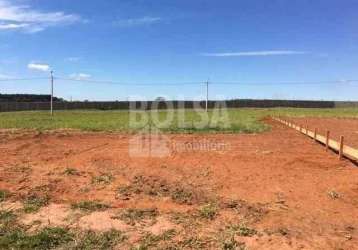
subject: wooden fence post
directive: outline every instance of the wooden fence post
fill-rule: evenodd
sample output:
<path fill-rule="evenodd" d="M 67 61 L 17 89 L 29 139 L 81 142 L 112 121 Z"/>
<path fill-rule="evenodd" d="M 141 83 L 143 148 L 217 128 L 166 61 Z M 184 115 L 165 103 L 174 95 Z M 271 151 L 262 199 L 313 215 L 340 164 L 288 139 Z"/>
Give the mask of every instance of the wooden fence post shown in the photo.
<path fill-rule="evenodd" d="M 326 132 L 326 151 L 330 150 L 329 149 L 329 141 L 330 137 L 329 139 L 330 135 L 330 131 L 328 129 Z"/>
<path fill-rule="evenodd" d="M 306 135 L 308 135 L 308 122 L 306 120 L 306 127 L 305 125 L 306 131 Z"/>
<path fill-rule="evenodd" d="M 344 152 L 343 150 L 344 148 L 344 136 L 341 136 L 340 138 L 340 142 L 339 155 L 339 159 L 342 160 Z"/>
<path fill-rule="evenodd" d="M 353 148 L 347 145 L 344 145 L 344 136 L 340 136 L 340 142 L 330 138 L 330 130 L 326 130 L 326 137 L 323 136 L 319 134 L 318 135 L 319 131 L 317 127 L 315 127 L 313 131 L 309 131 L 309 127 L 308 124 L 304 125 L 298 123 L 298 124 L 293 123 L 291 120 L 281 120 L 282 123 L 292 127 L 293 128 L 297 131 L 301 132 L 301 133 L 309 135 L 309 137 L 313 137 L 315 141 L 318 141 L 325 145 L 327 152 L 331 148 L 332 148 L 334 152 L 338 152 L 339 154 L 339 159 L 341 160 L 345 157 L 350 158 L 348 159 L 358 160 L 358 149 Z M 280 121 L 279 117 L 272 117 L 275 121 Z"/>

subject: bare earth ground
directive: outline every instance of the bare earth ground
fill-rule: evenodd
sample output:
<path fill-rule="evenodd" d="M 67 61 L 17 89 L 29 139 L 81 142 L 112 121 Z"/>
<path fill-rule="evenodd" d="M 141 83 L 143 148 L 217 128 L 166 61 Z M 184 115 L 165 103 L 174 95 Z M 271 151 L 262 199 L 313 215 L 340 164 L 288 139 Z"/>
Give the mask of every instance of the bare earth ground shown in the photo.
<path fill-rule="evenodd" d="M 358 148 L 358 119 L 344 118 L 295 118 L 297 119 L 290 119 L 296 123 L 301 124 L 305 126 L 308 125 L 311 131 L 314 131 L 314 127 L 318 129 L 318 133 L 325 136 L 326 131 L 329 130 L 331 137 L 337 141 L 339 141 L 341 135 L 345 136 L 345 142 L 349 145 L 355 148 Z"/>
<path fill-rule="evenodd" d="M 120 134 L 64 132 L 40 133 L 0 133 L 0 189 L 9 190 L 12 195 L 9 200 L 0 206 L 20 208 L 23 200 L 30 195 L 49 195 L 50 205 L 36 213 L 23 215 L 21 219 L 23 223 L 31 226 L 30 231 L 46 225 L 65 226 L 86 230 L 105 231 L 112 228 L 123 231 L 129 239 L 120 249 L 138 244 L 146 231 L 158 236 L 169 231 L 176 232 L 171 242 L 181 242 L 183 247 L 219 249 L 218 242 L 236 226 L 244 223 L 247 228 L 257 230 L 253 233 L 236 232 L 235 240 L 246 244 L 248 249 L 358 249 L 358 168 L 348 160 L 339 161 L 333 152 L 326 152 L 322 146 L 291 129 L 277 123 L 270 122 L 273 131 L 255 135 L 168 135 L 170 154 L 162 158 L 129 156 L 129 142 L 132 135 Z M 189 148 L 178 150 L 179 143 L 204 141 L 225 143 L 225 148 L 220 151 L 210 150 L 193 150 Z M 90 213 L 71 208 L 71 204 L 88 200 L 96 200 L 109 205 L 110 208 Z M 144 209 L 157 212 L 139 221 L 128 221 L 120 214 L 128 208 Z M 215 204 L 216 210 L 206 213 L 205 204 Z"/>

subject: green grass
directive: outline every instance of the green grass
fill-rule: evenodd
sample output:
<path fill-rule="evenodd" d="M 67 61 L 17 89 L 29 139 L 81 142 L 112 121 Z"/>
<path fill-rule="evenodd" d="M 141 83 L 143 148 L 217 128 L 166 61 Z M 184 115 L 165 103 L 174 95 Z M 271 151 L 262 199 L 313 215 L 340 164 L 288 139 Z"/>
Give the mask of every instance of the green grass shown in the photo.
<path fill-rule="evenodd" d="M 14 226 L 16 222 L 17 218 L 17 216 L 14 211 L 10 210 L 0 210 L 0 236 L 11 230 Z"/>
<path fill-rule="evenodd" d="M 106 173 L 104 174 L 99 175 L 101 176 L 96 176 L 92 177 L 92 184 L 101 185 L 109 185 L 114 179 L 113 175 L 111 174 Z"/>
<path fill-rule="evenodd" d="M 16 218 L 16 216 L 12 210 L 0 210 L 0 221 L 1 223 L 5 222 L 12 221 L 12 219 Z"/>
<path fill-rule="evenodd" d="M 80 232 L 82 231 L 69 230 L 68 228 L 56 227 L 48 227 L 34 231 L 28 230 L 28 227 L 20 223 L 17 218 L 21 215 L 12 210 L 0 210 L 0 249 L 28 250 L 33 249 L 41 250 L 52 249 L 90 250 L 95 249 L 101 250 L 110 249 L 118 249 L 117 245 L 127 240 L 127 237 L 121 232 L 113 230 L 106 232 L 98 233 L 90 231 Z"/>
<path fill-rule="evenodd" d="M 146 219 L 151 219 L 151 220 L 155 219 L 158 215 L 158 210 L 154 208 L 144 209 L 140 209 L 131 208 L 121 211 L 121 212 L 118 217 L 118 219 L 125 221 L 126 223 L 134 226 L 136 223 L 142 221 Z"/>
<path fill-rule="evenodd" d="M 31 195 L 28 197 L 26 199 L 23 203 L 24 207 L 24 212 L 27 213 L 35 213 L 39 211 L 41 207 L 47 206 L 49 202 L 49 197 L 45 196 L 40 196 L 33 194 L 35 195 Z"/>
<path fill-rule="evenodd" d="M 166 242 L 169 244 L 171 244 L 171 242 L 169 242 L 176 234 L 175 230 L 173 228 L 172 230 L 168 230 L 164 232 L 160 235 L 155 235 L 151 233 L 146 233 L 142 238 L 140 241 L 140 245 L 135 248 L 131 248 L 134 250 L 134 249 L 138 250 L 157 249 L 182 249 L 180 248 L 174 248 L 173 246 L 170 248 L 161 248 L 157 246 L 162 242 Z"/>
<path fill-rule="evenodd" d="M 73 209 L 78 209 L 87 212 L 101 211 L 105 210 L 110 207 L 109 206 L 105 204 L 101 203 L 97 201 L 80 201 L 82 202 L 75 203 L 71 205 L 72 210 Z"/>
<path fill-rule="evenodd" d="M 66 229 L 54 227 L 55 228 L 46 228 L 34 234 L 28 234 L 23 230 L 18 228 L 16 229 L 7 231 L 4 235 L 1 235 L 0 240 L 0 249 L 53 249 L 73 240 L 72 235 Z"/>
<path fill-rule="evenodd" d="M 218 207 L 217 205 L 213 203 L 210 203 L 203 206 L 199 209 L 199 215 L 201 218 L 211 220 L 215 219 L 218 214 Z"/>
<path fill-rule="evenodd" d="M 96 233 L 91 231 L 85 232 L 70 231 L 66 228 L 56 227 L 48 227 L 35 231 L 28 231 L 26 226 L 18 223 L 17 219 L 18 215 L 12 210 L 0 210 L 0 249 L 28 250 L 33 249 L 43 250 L 48 249 L 70 249 L 75 250 L 110 249 L 114 249 L 117 244 L 121 243 L 127 239 L 125 235 L 118 231 L 113 230 L 111 231 L 100 233 Z"/>
<path fill-rule="evenodd" d="M 183 188 L 175 188 L 171 193 L 171 197 L 174 202 L 181 204 L 191 204 L 194 198 L 193 196 L 194 196 L 193 192 L 189 191 L 190 190 L 186 190 Z"/>
<path fill-rule="evenodd" d="M 246 237 L 250 237 L 258 233 L 257 232 L 255 229 L 254 229 L 247 227 L 244 223 L 240 223 L 242 224 L 236 226 L 232 226 L 232 230 L 235 230 L 236 231 L 238 235 Z"/>
<path fill-rule="evenodd" d="M 226 250 L 245 250 L 246 248 L 244 243 L 239 243 L 241 242 L 236 241 L 234 237 L 230 237 L 232 238 L 226 239 L 222 242 L 222 246 L 221 249 Z"/>
<path fill-rule="evenodd" d="M 127 237 L 121 232 L 114 230 L 108 231 L 110 232 L 96 233 L 91 231 L 85 232 L 82 236 L 78 237 L 77 244 L 72 248 L 70 249 L 86 250 L 90 250 L 94 249 L 101 250 L 113 249 L 117 244 L 121 243 L 127 239 Z"/>
<path fill-rule="evenodd" d="M 226 113 L 218 113 L 215 111 L 209 111 L 207 120 L 201 118 L 207 116 L 206 112 L 195 112 L 192 110 L 185 110 L 184 118 L 181 117 L 182 110 L 135 112 L 138 118 L 147 116 L 151 117 L 147 123 L 153 127 L 158 127 L 161 131 L 173 133 L 220 132 L 247 133 L 258 133 L 267 130 L 269 127 L 262 122 L 263 118 L 270 115 L 278 115 L 300 117 L 353 117 L 358 118 L 358 108 L 315 109 L 291 108 L 260 109 L 248 108 L 243 108 L 241 109 L 228 109 Z M 76 129 L 86 131 L 102 131 L 133 132 L 142 129 L 143 125 L 135 125 L 129 120 L 133 112 L 123 111 L 59 111 L 52 117 L 46 112 L 20 112 L 0 113 L 0 128 L 5 129 L 33 129 L 41 131 L 47 130 L 66 129 Z M 167 123 L 163 123 L 167 117 L 173 116 Z M 161 124 L 155 123 L 157 117 Z"/>
<path fill-rule="evenodd" d="M 70 232 L 67 228 L 53 227 L 45 228 L 37 232 L 30 233 L 18 226 L 7 231 L 0 235 L 0 249 L 18 249 L 25 250 L 36 249 L 40 250 L 51 249 L 61 249 L 86 250 L 99 249 L 97 250 L 115 249 L 115 246 L 121 243 L 127 239 L 125 235 L 118 231 L 113 230 L 108 232 L 99 233 L 91 232 L 80 233 Z"/>
<path fill-rule="evenodd" d="M 9 192 L 6 190 L 0 190 L 0 202 L 2 202 L 6 200 L 9 195 Z"/>
<path fill-rule="evenodd" d="M 309 117 L 330 118 L 358 118 L 358 108 L 341 108 L 323 109 L 319 109 L 297 108 L 275 108 L 277 109 L 272 109 L 264 110 L 267 112 L 272 115 L 278 115 L 292 117 Z"/>

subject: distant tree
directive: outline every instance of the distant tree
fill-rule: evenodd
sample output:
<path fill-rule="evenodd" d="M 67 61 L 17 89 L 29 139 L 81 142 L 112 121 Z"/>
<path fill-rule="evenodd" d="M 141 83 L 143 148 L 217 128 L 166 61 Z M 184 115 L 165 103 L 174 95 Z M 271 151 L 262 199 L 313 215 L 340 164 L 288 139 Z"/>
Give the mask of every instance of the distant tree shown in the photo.
<path fill-rule="evenodd" d="M 0 102 L 48 102 L 51 100 L 51 96 L 49 95 L 45 95 L 25 94 L 0 94 Z M 62 102 L 65 101 L 61 98 L 54 97 L 53 100 L 56 102 Z"/>
<path fill-rule="evenodd" d="M 167 100 L 163 97 L 158 97 L 154 100 L 157 102 L 164 102 Z"/>

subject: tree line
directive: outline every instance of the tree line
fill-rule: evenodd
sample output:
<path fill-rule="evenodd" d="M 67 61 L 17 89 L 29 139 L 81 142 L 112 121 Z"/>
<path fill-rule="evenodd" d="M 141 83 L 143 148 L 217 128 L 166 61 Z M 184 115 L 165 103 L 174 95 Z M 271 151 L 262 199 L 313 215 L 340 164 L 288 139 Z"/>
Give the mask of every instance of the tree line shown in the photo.
<path fill-rule="evenodd" d="M 51 98 L 51 96 L 50 95 L 36 94 L 0 94 L 0 102 L 50 102 Z M 65 101 L 61 98 L 53 97 L 53 101 L 58 102 Z"/>

